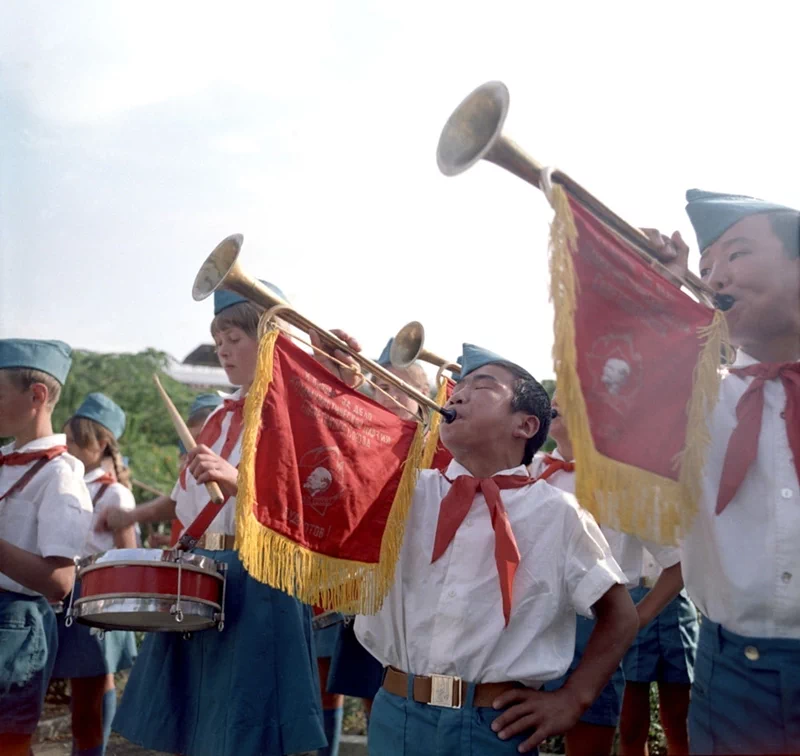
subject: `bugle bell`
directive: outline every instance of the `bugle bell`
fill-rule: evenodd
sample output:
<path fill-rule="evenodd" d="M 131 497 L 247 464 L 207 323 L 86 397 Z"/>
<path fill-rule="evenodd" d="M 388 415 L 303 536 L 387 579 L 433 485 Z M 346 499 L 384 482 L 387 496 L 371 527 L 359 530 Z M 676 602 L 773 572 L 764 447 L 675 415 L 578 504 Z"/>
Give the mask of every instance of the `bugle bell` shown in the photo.
<path fill-rule="evenodd" d="M 494 81 L 483 84 L 466 97 L 453 112 L 442 130 L 437 149 L 437 165 L 445 176 L 455 176 L 465 171 L 482 159 L 498 165 L 540 189 L 543 166 L 530 156 L 502 132 L 510 102 L 509 90 L 502 82 Z M 657 249 L 644 232 L 626 222 L 566 174 L 556 169 L 550 176 L 552 182 L 560 184 L 569 195 L 585 207 L 613 231 L 627 241 L 650 265 L 655 261 L 663 268 L 658 259 Z M 699 277 L 688 271 L 681 280 L 700 300 L 715 307 L 714 293 Z"/>
<path fill-rule="evenodd" d="M 412 321 L 399 330 L 393 340 L 390 350 L 390 360 L 392 365 L 397 368 L 407 368 L 418 360 L 426 362 L 443 370 L 447 370 L 453 373 L 459 373 L 461 368 L 457 363 L 453 363 L 438 355 L 424 348 L 425 334 L 423 325 L 417 321 Z"/>
<path fill-rule="evenodd" d="M 268 288 L 257 279 L 245 272 L 238 259 L 243 243 L 243 236 L 235 233 L 221 241 L 203 263 L 195 279 L 192 294 L 195 301 L 204 300 L 219 288 L 225 288 L 268 310 L 278 306 L 284 308 L 279 317 L 305 333 L 316 332 L 323 341 L 351 356 L 359 366 L 395 386 L 426 408 L 440 413 L 446 422 L 450 422 L 457 416 L 454 410 L 441 407 L 426 395 L 406 383 L 383 367 L 365 357 L 329 331 L 321 328 L 289 306 L 287 302 Z"/>

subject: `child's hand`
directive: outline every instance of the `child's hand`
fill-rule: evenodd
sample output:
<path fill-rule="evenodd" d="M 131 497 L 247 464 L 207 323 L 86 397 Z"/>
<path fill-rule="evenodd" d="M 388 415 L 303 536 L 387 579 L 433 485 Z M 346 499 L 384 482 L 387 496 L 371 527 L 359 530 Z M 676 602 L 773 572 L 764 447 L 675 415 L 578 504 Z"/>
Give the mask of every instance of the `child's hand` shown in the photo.
<path fill-rule="evenodd" d="M 198 484 L 202 485 L 212 481 L 217 483 L 225 496 L 236 496 L 238 485 L 238 472 L 236 468 L 205 445 L 201 444 L 190 450 L 187 454 L 187 468 Z"/>
<path fill-rule="evenodd" d="M 324 340 L 314 331 L 309 331 L 310 342 L 321 351 L 315 351 L 314 355 L 317 360 L 347 385 L 353 388 L 359 385 L 362 381 L 359 365 L 351 355 L 346 352 L 337 349 Z M 343 341 L 352 349 L 357 352 L 361 351 L 360 345 L 356 339 L 340 329 L 334 329 L 330 332 Z M 324 355 L 330 355 L 340 362 L 352 367 L 354 369 L 346 369 Z"/>
<path fill-rule="evenodd" d="M 509 708 L 492 723 L 492 728 L 502 741 L 528 730 L 534 730 L 533 734 L 519 746 L 519 753 L 526 753 L 535 749 L 548 737 L 566 732 L 576 724 L 583 712 L 583 708 L 578 700 L 567 687 L 553 692 L 543 692 L 523 687 L 505 692 L 494 701 L 493 708 L 498 709 Z"/>
<path fill-rule="evenodd" d="M 675 231 L 671 236 L 666 236 L 655 229 L 645 228 L 642 230 L 657 250 L 657 257 L 674 277 L 673 282 L 679 286 L 688 273 L 688 265 L 689 247 L 684 241 L 679 231 Z"/>
<path fill-rule="evenodd" d="M 152 533 L 148 539 L 148 546 L 151 548 L 160 548 L 169 546 L 171 539 L 170 535 L 158 533 Z"/>

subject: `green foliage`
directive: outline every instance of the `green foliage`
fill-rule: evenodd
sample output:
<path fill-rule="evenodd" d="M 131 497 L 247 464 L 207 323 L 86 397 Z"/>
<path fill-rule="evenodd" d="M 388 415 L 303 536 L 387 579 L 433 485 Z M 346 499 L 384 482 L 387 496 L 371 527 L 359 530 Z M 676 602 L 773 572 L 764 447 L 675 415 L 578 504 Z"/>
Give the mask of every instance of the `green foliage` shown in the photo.
<path fill-rule="evenodd" d="M 167 354 L 151 349 L 137 354 L 102 354 L 79 351 L 73 352 L 73 365 L 53 417 L 54 430 L 59 431 L 89 392 L 99 391 L 109 396 L 123 408 L 127 416 L 126 430 L 120 442 L 122 454 L 129 457 L 129 466 L 133 477 L 168 493 L 175 482 L 178 466 L 177 436 L 153 381 L 152 375 L 157 373 L 165 389 L 184 418 L 196 392 L 168 377 L 164 372 L 168 359 Z M 148 493 L 144 498 L 153 497 Z"/>
<path fill-rule="evenodd" d="M 556 381 L 549 379 L 544 379 L 540 382 L 550 398 L 552 399 L 556 388 Z M 541 448 L 541 451 L 548 453 L 554 450 L 556 446 L 555 441 L 551 438 L 549 436 Z"/>

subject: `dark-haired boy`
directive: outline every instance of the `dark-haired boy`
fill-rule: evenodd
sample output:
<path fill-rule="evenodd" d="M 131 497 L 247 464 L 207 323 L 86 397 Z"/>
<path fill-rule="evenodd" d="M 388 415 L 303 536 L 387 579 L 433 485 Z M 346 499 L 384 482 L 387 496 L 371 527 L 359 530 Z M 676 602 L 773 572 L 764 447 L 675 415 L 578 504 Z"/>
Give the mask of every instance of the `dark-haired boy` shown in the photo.
<path fill-rule="evenodd" d="M 547 436 L 551 407 L 545 390 L 527 371 L 486 350 L 465 343 L 461 377 L 447 405 L 458 413 L 455 421 L 441 427 L 441 439 L 455 458 L 445 473 L 424 469 L 420 474 L 393 585 L 379 614 L 356 619 L 356 632 L 361 643 L 387 667 L 383 685 L 374 702 L 369 731 L 370 754 L 391 755 L 505 754 L 533 751 L 546 737 L 569 729 L 604 686 L 637 632 L 636 612 L 624 586 L 625 580 L 594 520 L 582 511 L 573 497 L 528 476 L 526 467 Z M 582 663 L 562 689 L 552 694 L 539 691 L 544 682 L 564 674 L 573 656 L 576 612 L 597 617 L 597 626 Z"/>

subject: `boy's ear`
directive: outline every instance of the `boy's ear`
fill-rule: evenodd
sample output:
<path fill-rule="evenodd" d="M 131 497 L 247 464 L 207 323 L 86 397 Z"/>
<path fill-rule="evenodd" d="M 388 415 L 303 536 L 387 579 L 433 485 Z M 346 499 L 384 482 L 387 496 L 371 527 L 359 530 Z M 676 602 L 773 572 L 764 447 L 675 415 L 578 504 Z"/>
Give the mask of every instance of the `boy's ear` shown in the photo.
<path fill-rule="evenodd" d="M 522 438 L 529 439 L 534 437 L 540 428 L 540 423 L 539 418 L 535 415 L 523 415 L 513 434 L 516 438 Z"/>
<path fill-rule="evenodd" d="M 49 399 L 49 392 L 45 384 L 41 383 L 33 383 L 29 389 L 33 397 L 34 405 L 38 407 L 42 407 L 47 406 Z"/>

